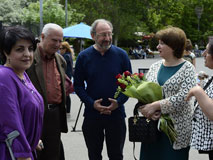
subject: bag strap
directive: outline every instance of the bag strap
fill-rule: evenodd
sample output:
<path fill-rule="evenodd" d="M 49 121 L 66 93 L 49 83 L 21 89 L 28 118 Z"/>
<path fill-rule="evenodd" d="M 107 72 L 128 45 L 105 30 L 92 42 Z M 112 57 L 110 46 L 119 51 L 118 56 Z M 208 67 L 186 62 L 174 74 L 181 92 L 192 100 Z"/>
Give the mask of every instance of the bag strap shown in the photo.
<path fill-rule="evenodd" d="M 142 105 L 144 104 L 140 102 L 138 102 L 135 106 L 133 112 L 133 116 L 139 116 L 138 108 Z M 137 159 L 135 155 L 135 151 L 136 145 L 134 141 L 133 144 L 133 154 L 134 160 L 138 160 Z"/>
<path fill-rule="evenodd" d="M 137 159 L 135 155 L 135 147 L 136 145 L 134 141 L 133 144 L 133 152 L 134 160 L 138 160 Z"/>
<path fill-rule="evenodd" d="M 135 105 L 133 112 L 134 117 L 135 116 L 139 116 L 138 108 L 143 105 L 145 105 L 143 103 L 139 102 Z"/>
<path fill-rule="evenodd" d="M 205 86 L 204 85 L 203 90 L 206 90 L 207 88 L 213 80 L 213 76 L 212 75 L 211 79 L 209 79 Z"/>

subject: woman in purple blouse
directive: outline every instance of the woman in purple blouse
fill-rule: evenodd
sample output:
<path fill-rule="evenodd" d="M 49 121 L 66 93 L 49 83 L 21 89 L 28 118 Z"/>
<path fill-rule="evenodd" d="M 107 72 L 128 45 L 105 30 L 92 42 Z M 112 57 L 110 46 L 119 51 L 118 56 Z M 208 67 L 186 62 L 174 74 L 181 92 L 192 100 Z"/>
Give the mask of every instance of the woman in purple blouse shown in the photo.
<path fill-rule="evenodd" d="M 36 46 L 35 38 L 31 32 L 24 28 L 19 26 L 14 27 L 8 27 L 1 31 L 0 36 L 0 51 L 1 59 L 4 65 L 0 66 L 0 160 L 9 160 L 13 159 L 22 160 L 35 160 L 35 149 L 42 149 L 40 140 L 43 118 L 43 100 L 41 96 L 34 87 L 26 73 L 25 70 L 29 68 L 33 61 L 33 51 L 35 50 Z M 5 141 L 8 137 L 11 132 L 16 131 L 20 134 L 13 137 L 14 138 L 10 147 L 8 147 Z M 8 151 L 11 149 L 12 153 Z"/>

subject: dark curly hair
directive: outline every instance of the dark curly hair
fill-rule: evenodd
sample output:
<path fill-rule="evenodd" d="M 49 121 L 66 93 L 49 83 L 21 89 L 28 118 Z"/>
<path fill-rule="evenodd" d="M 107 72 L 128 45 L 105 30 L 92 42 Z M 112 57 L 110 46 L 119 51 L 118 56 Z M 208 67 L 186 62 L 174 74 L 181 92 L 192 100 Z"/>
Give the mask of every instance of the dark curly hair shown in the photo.
<path fill-rule="evenodd" d="M 5 54 L 8 55 L 10 55 L 10 53 L 13 47 L 18 42 L 16 41 L 23 40 L 28 40 L 33 43 L 33 48 L 35 51 L 36 47 L 36 41 L 34 36 L 32 32 L 25 28 L 21 26 L 14 26 L 10 27 L 7 27 L 3 29 L 0 33 L 0 57 L 3 64 L 6 62 L 6 58 Z"/>

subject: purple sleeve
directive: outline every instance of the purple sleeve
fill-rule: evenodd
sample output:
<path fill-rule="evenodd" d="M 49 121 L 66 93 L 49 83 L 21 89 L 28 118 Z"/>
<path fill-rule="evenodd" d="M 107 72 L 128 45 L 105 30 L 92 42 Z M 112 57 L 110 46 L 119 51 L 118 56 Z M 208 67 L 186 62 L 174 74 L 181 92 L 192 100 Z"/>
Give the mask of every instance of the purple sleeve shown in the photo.
<path fill-rule="evenodd" d="M 18 94 L 17 90 L 13 84 L 8 85 L 9 83 L 6 85 L 0 83 L 0 98 L 1 96 L 0 105 L 0 137 L 5 137 L 11 132 L 15 130 L 16 130 L 21 134 L 16 138 L 15 138 L 12 145 L 12 149 L 14 154 L 16 158 L 19 157 L 32 157 L 31 148 L 26 138 L 24 126 L 23 125 L 21 109 L 20 108 L 18 98 Z"/>

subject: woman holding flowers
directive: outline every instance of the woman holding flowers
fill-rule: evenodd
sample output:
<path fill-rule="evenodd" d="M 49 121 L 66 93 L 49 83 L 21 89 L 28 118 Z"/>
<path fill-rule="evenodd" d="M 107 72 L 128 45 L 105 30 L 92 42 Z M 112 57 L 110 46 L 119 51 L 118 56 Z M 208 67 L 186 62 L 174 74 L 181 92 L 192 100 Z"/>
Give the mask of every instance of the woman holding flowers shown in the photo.
<path fill-rule="evenodd" d="M 142 144 L 141 149 L 140 160 L 182 160 L 188 160 L 189 147 L 191 132 L 191 128 L 193 101 L 185 101 L 185 98 L 188 92 L 192 87 L 196 85 L 196 75 L 194 66 L 189 62 L 183 59 L 183 55 L 186 41 L 186 36 L 183 30 L 179 28 L 173 27 L 168 27 L 161 30 L 156 33 L 156 37 L 159 39 L 159 43 L 157 47 L 159 54 L 163 59 L 151 65 L 151 66 L 146 76 L 147 80 L 157 83 L 162 87 L 163 95 L 164 99 L 156 101 L 155 102 L 140 106 L 139 111 L 146 117 L 150 119 L 156 120 L 160 118 L 161 114 L 168 115 L 172 119 L 177 136 L 175 141 L 171 144 L 167 136 L 162 131 L 159 139 L 155 143 L 149 144 Z"/>
<path fill-rule="evenodd" d="M 191 147 L 195 148 L 195 149 L 199 150 L 199 153 L 204 153 L 209 154 L 209 160 L 213 160 L 213 139 L 212 135 L 213 117 L 213 99 L 212 101 L 213 95 L 213 78 L 212 75 L 204 85 L 204 89 L 200 86 L 198 85 L 192 88 L 189 92 L 187 96 L 187 100 L 189 100 L 192 96 L 196 96 L 197 103 L 195 103 L 195 110 L 193 119 L 192 124 L 192 130 Z M 204 55 L 205 61 L 205 66 L 209 68 L 209 69 L 213 69 L 213 42 L 210 42 L 207 46 L 205 51 L 203 55 Z"/>

